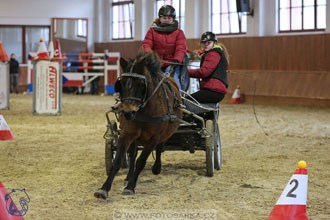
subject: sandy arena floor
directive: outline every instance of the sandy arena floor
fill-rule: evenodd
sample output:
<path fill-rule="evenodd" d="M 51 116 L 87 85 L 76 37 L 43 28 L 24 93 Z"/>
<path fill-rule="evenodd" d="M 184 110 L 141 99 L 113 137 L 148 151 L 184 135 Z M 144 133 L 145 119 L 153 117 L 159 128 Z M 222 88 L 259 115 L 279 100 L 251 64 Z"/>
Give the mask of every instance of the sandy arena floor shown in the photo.
<path fill-rule="evenodd" d="M 266 219 L 296 168 L 299 160 L 306 160 L 309 176 L 307 213 L 312 220 L 330 219 L 330 174 L 328 170 L 330 163 L 330 111 L 326 108 L 287 106 L 273 106 L 259 104 L 255 105 L 258 118 L 268 135 L 264 134 L 254 118 L 253 106 L 249 104 L 233 105 L 225 103 L 221 105 L 220 125 L 223 159 L 222 169 L 211 178 L 205 176 L 205 153 L 201 151 L 192 154 L 183 151 L 165 152 L 163 156 L 163 169 L 160 175 L 154 176 L 151 171 L 153 157 L 149 158 L 145 170 L 140 174 L 135 196 L 121 196 L 127 169 L 121 169 L 115 180 L 107 201 L 94 198 L 93 193 L 101 186 L 106 178 L 104 160 L 104 142 L 103 138 L 106 122 L 104 112 L 115 102 L 112 96 L 63 95 L 63 115 L 59 117 L 49 116 L 32 116 L 32 95 L 11 95 L 10 104 L 11 110 L 1 110 L 17 141 L 0 141 L 0 179 L 8 191 L 25 188 L 31 200 L 24 218 L 33 220 L 42 219 L 101 219 L 122 219 L 127 210 L 171 217 L 176 213 L 195 213 L 199 211 L 210 214 L 211 219 Z M 188 219 L 204 219 L 202 218 L 184 218 Z"/>

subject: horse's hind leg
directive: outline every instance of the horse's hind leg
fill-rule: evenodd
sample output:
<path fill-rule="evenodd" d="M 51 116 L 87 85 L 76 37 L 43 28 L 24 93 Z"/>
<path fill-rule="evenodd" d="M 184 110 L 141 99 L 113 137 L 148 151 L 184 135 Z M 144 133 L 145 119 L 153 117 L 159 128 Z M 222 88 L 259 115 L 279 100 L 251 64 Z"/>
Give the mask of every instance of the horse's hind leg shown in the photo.
<path fill-rule="evenodd" d="M 137 151 L 138 151 L 136 143 L 132 143 L 128 151 L 129 157 L 129 170 L 127 176 L 125 180 L 125 182 L 129 180 L 134 175 L 135 161 L 137 155 Z"/>
<path fill-rule="evenodd" d="M 158 175 L 161 171 L 161 154 L 164 148 L 165 144 L 163 143 L 158 145 L 157 144 L 156 151 L 156 159 L 154 164 L 152 168 L 152 172 L 154 175 Z"/>
<path fill-rule="evenodd" d="M 123 195 L 134 195 L 135 193 L 135 189 L 139 174 L 144 169 L 146 162 L 147 159 L 151 153 L 153 148 L 150 148 L 150 145 L 149 147 L 145 147 L 136 162 L 136 166 L 135 170 L 134 175 L 131 176 L 128 183 L 123 192 Z"/>

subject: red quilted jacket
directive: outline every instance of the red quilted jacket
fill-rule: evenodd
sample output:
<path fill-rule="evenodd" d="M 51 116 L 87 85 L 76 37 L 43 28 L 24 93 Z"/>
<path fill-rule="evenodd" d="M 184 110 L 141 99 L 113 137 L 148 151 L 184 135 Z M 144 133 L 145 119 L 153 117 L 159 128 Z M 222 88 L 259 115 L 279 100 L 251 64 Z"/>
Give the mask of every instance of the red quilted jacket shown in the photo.
<path fill-rule="evenodd" d="M 201 78 L 200 84 L 200 88 L 208 89 L 217 92 L 226 94 L 228 89 L 226 87 L 224 83 L 217 79 L 212 78 L 208 80 L 208 78 L 216 68 L 220 61 L 221 57 L 217 52 L 210 52 L 205 55 L 205 57 L 202 68 L 196 69 L 188 69 L 190 77 L 195 78 Z"/>
<path fill-rule="evenodd" d="M 148 52 L 152 50 L 156 51 L 160 56 L 163 61 L 170 62 L 173 60 L 177 60 L 181 64 L 183 60 L 186 53 L 186 39 L 184 34 L 181 29 L 177 29 L 170 33 L 162 33 L 157 31 L 152 28 L 151 27 L 148 31 L 142 44 L 142 47 L 145 52 Z M 171 64 L 163 63 L 162 68 L 167 66 Z"/>

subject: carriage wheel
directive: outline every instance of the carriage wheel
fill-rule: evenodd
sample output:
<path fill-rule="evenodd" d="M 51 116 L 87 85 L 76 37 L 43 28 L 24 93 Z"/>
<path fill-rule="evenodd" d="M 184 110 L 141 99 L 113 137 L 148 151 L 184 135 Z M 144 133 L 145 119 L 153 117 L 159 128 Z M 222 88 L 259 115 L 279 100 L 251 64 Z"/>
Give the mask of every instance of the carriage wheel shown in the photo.
<path fill-rule="evenodd" d="M 207 136 L 205 140 L 206 156 L 206 166 L 207 176 L 212 177 L 214 173 L 214 137 L 213 133 L 214 129 L 213 121 L 211 120 L 207 120 L 206 123 L 206 128 L 207 130 L 211 135 L 208 134 L 208 138 Z"/>
<path fill-rule="evenodd" d="M 214 139 L 215 143 L 214 148 L 214 156 L 215 160 L 214 167 L 216 170 L 220 170 L 222 162 L 221 144 L 219 128 L 217 123 L 218 122 L 214 121 L 215 123 L 214 130 L 215 128 L 214 135 Z"/>
<path fill-rule="evenodd" d="M 110 170 L 115 158 L 117 151 L 116 152 L 116 147 L 114 139 L 110 140 L 106 140 L 105 145 L 105 156 L 106 174 L 108 175 L 110 174 Z M 127 168 L 129 165 L 129 158 L 127 154 L 126 153 L 124 159 L 123 159 L 121 164 L 121 168 Z"/>

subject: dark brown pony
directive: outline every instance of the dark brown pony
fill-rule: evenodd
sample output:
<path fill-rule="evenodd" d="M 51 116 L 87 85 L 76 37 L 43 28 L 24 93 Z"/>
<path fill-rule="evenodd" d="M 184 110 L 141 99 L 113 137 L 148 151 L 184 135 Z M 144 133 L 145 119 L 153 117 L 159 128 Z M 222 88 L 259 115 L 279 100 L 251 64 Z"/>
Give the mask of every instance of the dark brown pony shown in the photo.
<path fill-rule="evenodd" d="M 126 179 L 129 182 L 123 192 L 126 195 L 131 195 L 135 193 L 135 189 L 139 174 L 144 168 L 148 157 L 155 148 L 156 150 L 156 160 L 151 171 L 155 174 L 159 174 L 161 170 L 161 155 L 163 143 L 174 133 L 179 126 L 179 121 L 182 117 L 182 112 L 178 107 L 182 102 L 177 84 L 174 79 L 160 72 L 160 61 L 158 56 L 153 53 L 146 53 L 140 52 L 134 60 L 127 61 L 121 58 L 120 63 L 123 70 L 123 73 L 116 83 L 115 88 L 120 95 L 121 103 L 118 108 L 120 125 L 121 131 L 117 146 L 117 153 L 114 160 L 113 166 L 111 167 L 109 176 L 103 185 L 94 195 L 97 198 L 107 199 L 113 181 L 115 176 L 119 170 L 124 156 L 129 150 L 130 160 L 129 172 Z M 142 144 L 143 149 L 134 166 L 136 154 L 136 143 Z"/>

